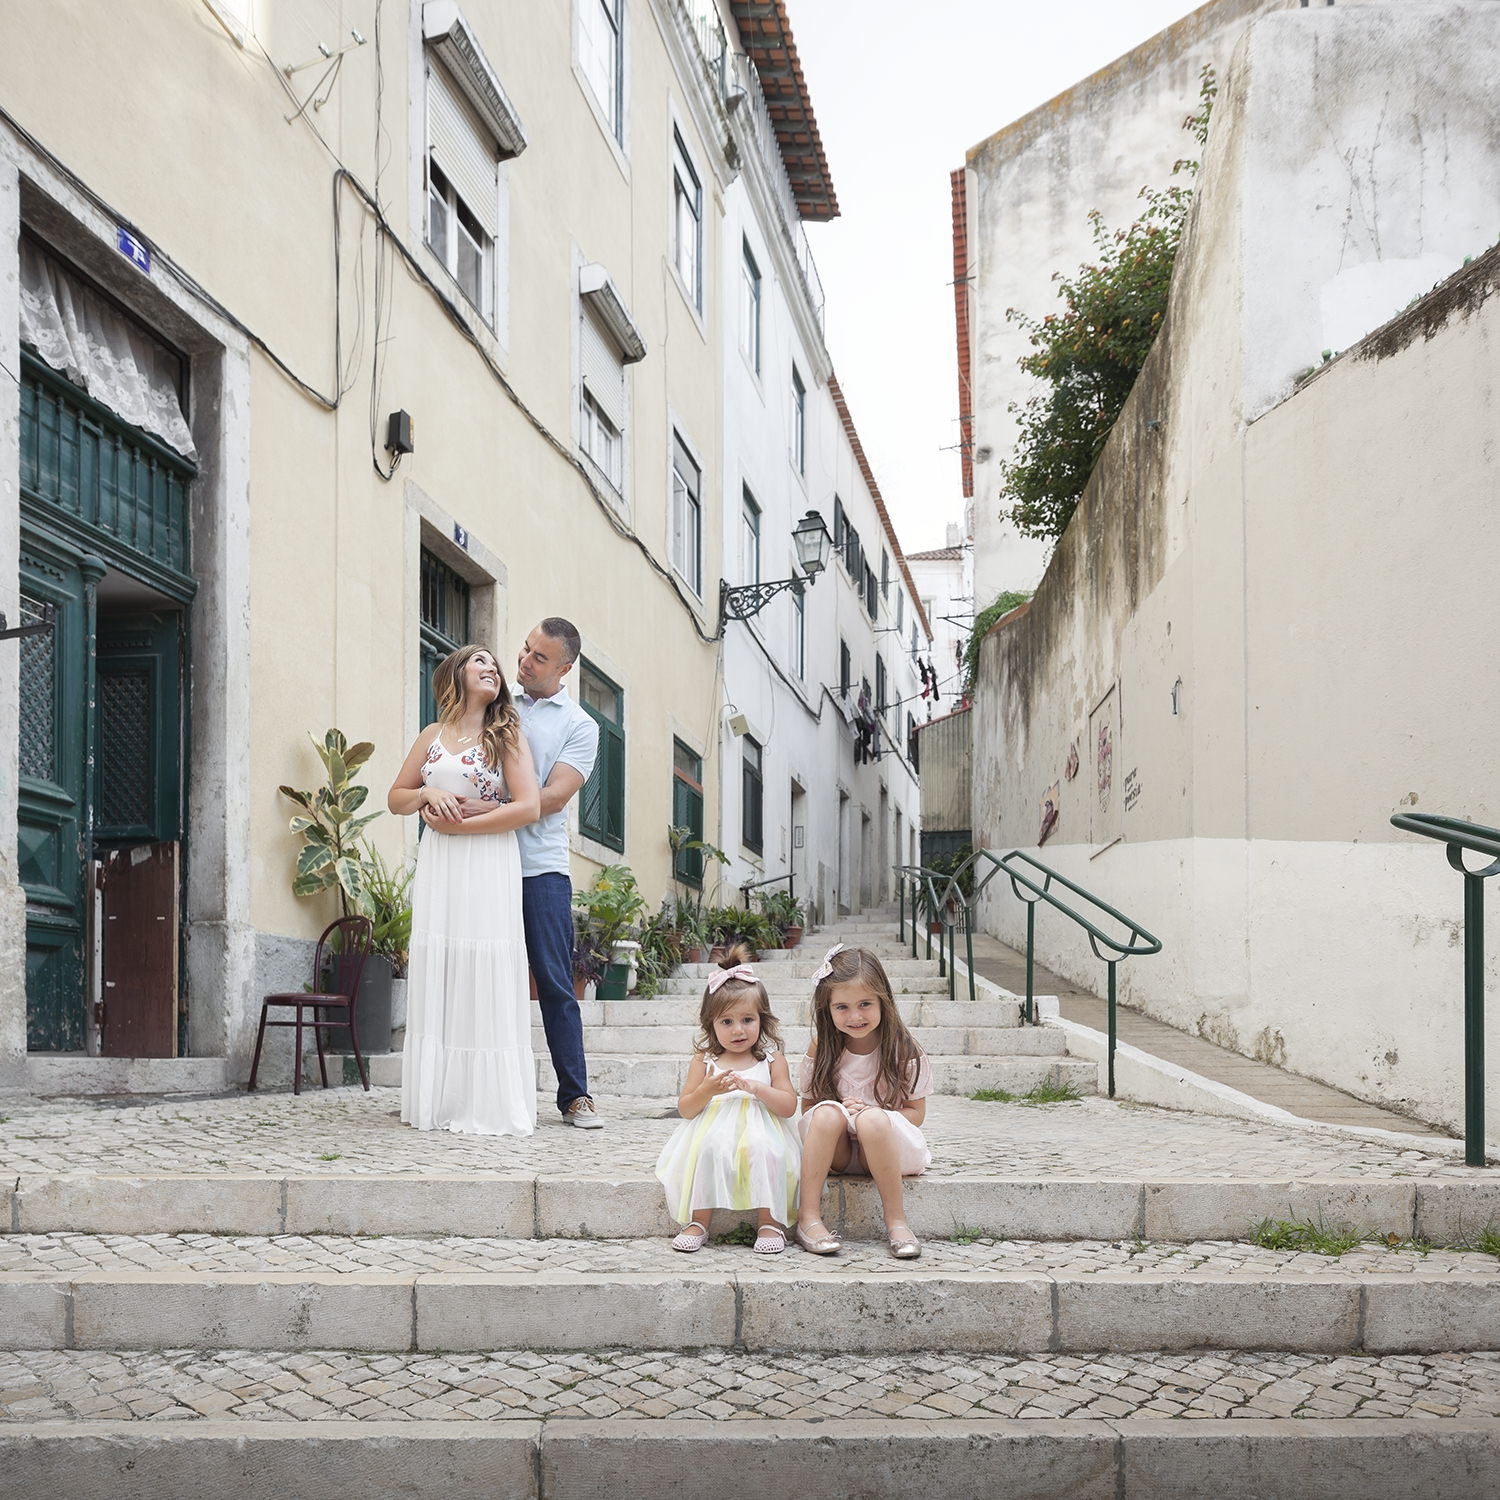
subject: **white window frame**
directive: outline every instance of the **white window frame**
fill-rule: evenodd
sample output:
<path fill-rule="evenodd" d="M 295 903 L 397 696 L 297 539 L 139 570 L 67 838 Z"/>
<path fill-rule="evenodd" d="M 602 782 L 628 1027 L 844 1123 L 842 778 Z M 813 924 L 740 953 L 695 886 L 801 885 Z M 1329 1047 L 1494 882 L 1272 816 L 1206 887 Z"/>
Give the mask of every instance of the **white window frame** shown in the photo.
<path fill-rule="evenodd" d="M 623 436 L 586 389 L 581 390 L 580 433 L 580 447 L 591 462 L 618 494 L 623 494 Z"/>
<path fill-rule="evenodd" d="M 805 591 L 801 589 L 792 589 L 792 658 L 798 678 L 805 681 L 806 675 L 806 632 Z"/>
<path fill-rule="evenodd" d="M 742 244 L 740 315 L 740 347 L 752 370 L 758 377 L 761 373 L 763 279 L 748 238 L 744 237 Z"/>
<path fill-rule="evenodd" d="M 702 598 L 703 575 L 702 562 L 702 494 L 703 468 L 679 430 L 673 427 L 673 437 L 670 488 L 671 551 L 673 568 L 698 598 Z M 687 475 L 682 472 L 684 461 L 690 470 Z"/>
<path fill-rule="evenodd" d="M 496 261 L 494 236 L 485 232 L 476 215 L 431 157 L 430 149 L 427 158 L 425 242 L 483 321 L 493 330 L 495 326 Z M 461 241 L 468 241 L 479 257 L 477 283 L 472 287 L 465 282 L 460 261 Z M 441 244 L 435 237 L 436 206 L 440 202 L 445 216 L 445 230 Z M 474 224 L 473 230 L 463 222 L 465 214 Z M 441 186 L 433 175 L 442 178 Z"/>
<path fill-rule="evenodd" d="M 762 510 L 748 486 L 742 486 L 741 566 L 742 582 L 749 584 L 760 584 L 762 573 Z"/>
<path fill-rule="evenodd" d="M 702 181 L 687 150 L 680 128 L 673 126 L 672 156 L 673 162 L 672 259 L 679 281 L 693 308 L 701 313 L 703 309 L 703 194 Z"/>
<path fill-rule="evenodd" d="M 795 362 L 792 366 L 792 436 L 791 455 L 794 466 L 799 476 L 806 476 L 806 388 Z"/>
<path fill-rule="evenodd" d="M 579 72 L 587 84 L 609 134 L 617 145 L 624 146 L 624 0 L 577 0 L 577 51 Z M 607 59 L 608 78 L 599 73 L 599 59 Z"/>

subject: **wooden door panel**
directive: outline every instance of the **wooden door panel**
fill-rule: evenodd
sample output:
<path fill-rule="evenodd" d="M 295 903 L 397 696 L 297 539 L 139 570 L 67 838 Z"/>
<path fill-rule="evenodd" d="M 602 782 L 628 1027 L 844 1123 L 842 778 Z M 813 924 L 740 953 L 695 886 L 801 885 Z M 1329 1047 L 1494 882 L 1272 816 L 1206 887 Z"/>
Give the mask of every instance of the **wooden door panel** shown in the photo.
<path fill-rule="evenodd" d="M 106 1056 L 165 1057 L 176 1056 L 178 972 L 178 843 L 169 841 L 110 851 L 101 861 L 102 917 L 102 981 L 103 1025 L 101 1049 Z"/>

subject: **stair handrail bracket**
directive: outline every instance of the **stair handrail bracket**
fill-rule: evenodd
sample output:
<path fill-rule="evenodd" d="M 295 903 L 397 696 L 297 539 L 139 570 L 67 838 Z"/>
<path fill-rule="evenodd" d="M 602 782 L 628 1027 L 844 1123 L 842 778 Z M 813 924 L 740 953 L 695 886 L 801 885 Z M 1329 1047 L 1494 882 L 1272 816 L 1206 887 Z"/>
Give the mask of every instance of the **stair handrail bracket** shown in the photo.
<path fill-rule="evenodd" d="M 1465 1159 L 1468 1166 L 1486 1166 L 1485 1132 L 1484 941 L 1484 881 L 1500 873 L 1500 830 L 1444 814 L 1393 814 L 1390 821 L 1396 828 L 1444 843 L 1449 865 L 1464 877 L 1464 962 L 1465 984 L 1464 1035 L 1465 1063 Z M 1469 869 L 1463 856 L 1468 853 L 1491 856 L 1491 862 L 1479 869 Z"/>
<path fill-rule="evenodd" d="M 912 956 L 917 957 L 917 906 L 920 891 L 926 912 L 939 913 L 947 934 L 949 991 L 952 998 L 954 930 L 961 915 L 965 932 L 970 999 L 975 999 L 973 951 L 973 909 L 991 881 L 1002 874 L 1009 880 L 1013 894 L 1027 906 L 1026 995 L 1022 1016 L 1029 1025 L 1037 1022 L 1034 988 L 1035 918 L 1037 905 L 1045 903 L 1084 929 L 1093 952 L 1108 968 L 1108 1036 L 1107 1075 L 1108 1096 L 1114 1098 L 1117 1036 L 1117 964 L 1125 958 L 1158 954 L 1163 943 L 1141 924 L 1021 849 L 998 852 L 979 848 L 951 873 L 917 865 L 897 865 L 898 917 L 904 934 L 906 889 L 911 886 Z M 1054 891 L 1055 885 L 1119 924 L 1130 934 L 1124 940 L 1111 935 Z M 931 931 L 928 923 L 927 956 L 931 958 Z M 939 947 L 940 974 L 943 969 L 942 934 Z M 988 866 L 980 877 L 974 878 L 982 866 Z M 964 891 L 966 876 L 971 889 Z"/>

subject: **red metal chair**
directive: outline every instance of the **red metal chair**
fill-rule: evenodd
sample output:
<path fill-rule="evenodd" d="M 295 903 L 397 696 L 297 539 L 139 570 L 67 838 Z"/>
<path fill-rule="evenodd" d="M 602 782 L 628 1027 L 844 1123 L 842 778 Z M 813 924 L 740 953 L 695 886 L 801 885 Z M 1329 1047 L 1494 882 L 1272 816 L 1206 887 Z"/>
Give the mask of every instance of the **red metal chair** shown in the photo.
<path fill-rule="evenodd" d="M 314 1031 L 323 1086 L 328 1087 L 323 1032 L 330 1027 L 347 1028 L 364 1089 L 369 1090 L 368 1072 L 358 1042 L 355 1008 L 363 967 L 373 935 L 373 923 L 365 916 L 348 916 L 332 922 L 320 936 L 314 958 L 312 988 L 306 991 L 265 995 L 248 1089 L 254 1091 L 267 1026 L 295 1028 L 294 1093 L 300 1095 L 303 1028 L 308 1027 Z M 295 1008 L 295 1019 L 268 1020 L 271 1006 Z M 311 1020 L 303 1017 L 308 1007 L 314 1011 Z M 341 1018 L 328 1012 L 343 1012 Z"/>

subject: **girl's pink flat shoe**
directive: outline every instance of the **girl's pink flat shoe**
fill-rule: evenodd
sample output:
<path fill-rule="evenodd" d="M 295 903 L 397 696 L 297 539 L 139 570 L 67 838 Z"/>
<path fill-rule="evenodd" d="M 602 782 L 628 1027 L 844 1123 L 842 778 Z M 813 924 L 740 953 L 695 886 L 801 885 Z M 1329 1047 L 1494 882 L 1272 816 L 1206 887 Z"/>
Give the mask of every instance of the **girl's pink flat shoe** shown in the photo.
<path fill-rule="evenodd" d="M 753 1253 L 764 1255 L 774 1255 L 782 1253 L 786 1247 L 786 1237 L 784 1231 L 775 1225 L 760 1226 L 753 1248 Z"/>
<path fill-rule="evenodd" d="M 671 1248 L 676 1251 L 687 1253 L 693 1253 L 701 1249 L 708 1237 L 708 1230 L 693 1220 L 671 1241 Z"/>
<path fill-rule="evenodd" d="M 815 1255 L 829 1255 L 837 1253 L 842 1247 L 841 1241 L 825 1231 L 820 1237 L 807 1234 L 799 1221 L 794 1230 L 794 1237 L 801 1248 Z M 821 1225 L 821 1220 L 813 1222 Z"/>

